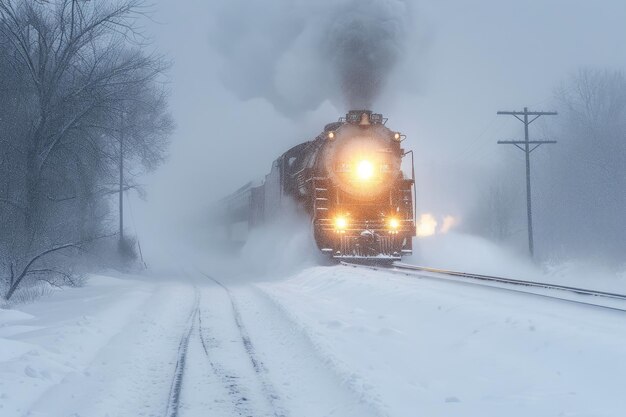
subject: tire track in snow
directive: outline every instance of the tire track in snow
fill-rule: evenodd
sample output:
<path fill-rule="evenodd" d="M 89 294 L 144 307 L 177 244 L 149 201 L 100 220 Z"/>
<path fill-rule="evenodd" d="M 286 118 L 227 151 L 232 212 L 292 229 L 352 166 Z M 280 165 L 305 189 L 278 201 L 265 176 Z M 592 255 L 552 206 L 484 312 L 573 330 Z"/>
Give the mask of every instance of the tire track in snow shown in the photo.
<path fill-rule="evenodd" d="M 198 288 L 194 286 L 194 303 L 188 318 L 187 321 L 187 327 L 181 338 L 178 349 L 177 361 L 171 386 L 166 410 L 165 417 L 177 417 L 180 404 L 180 395 L 182 387 L 189 341 L 195 325 L 195 317 L 199 314 L 200 294 Z"/>
<path fill-rule="evenodd" d="M 242 341 L 243 346 L 262 387 L 265 396 L 271 407 L 275 417 L 287 417 L 287 413 L 279 403 L 280 399 L 275 389 L 267 376 L 267 370 L 262 362 L 258 358 L 253 344 L 243 323 L 241 315 L 234 298 L 229 288 L 216 279 L 204 273 L 201 274 L 212 281 L 223 289 L 229 298 L 232 309 L 233 317 L 238 331 Z"/>

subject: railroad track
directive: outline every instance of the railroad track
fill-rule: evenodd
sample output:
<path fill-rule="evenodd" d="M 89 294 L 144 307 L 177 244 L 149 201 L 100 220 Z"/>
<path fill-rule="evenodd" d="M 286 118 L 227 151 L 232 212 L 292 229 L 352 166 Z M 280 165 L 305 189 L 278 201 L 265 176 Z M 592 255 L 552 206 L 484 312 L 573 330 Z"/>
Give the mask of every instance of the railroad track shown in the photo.
<path fill-rule="evenodd" d="M 267 370 L 262 362 L 258 357 L 256 350 L 251 340 L 243 322 L 242 317 L 234 297 L 230 289 L 218 280 L 209 275 L 202 273 L 203 276 L 212 281 L 224 290 L 230 301 L 233 316 L 236 326 L 247 356 L 262 387 L 263 393 L 273 412 L 274 417 L 286 417 L 287 413 L 279 403 L 280 399 L 273 385 L 269 380 L 267 376 Z"/>
<path fill-rule="evenodd" d="M 424 279 L 441 280 L 485 287 L 512 292 L 527 294 L 567 302 L 626 312 L 626 294 L 622 294 L 548 283 L 477 274 L 405 264 L 397 262 L 389 266 L 376 266 L 341 262 L 344 266 L 377 270 L 383 270 L 393 273 Z M 546 290 L 549 292 L 537 292 Z M 593 297 L 594 303 L 589 297 Z"/>
<path fill-rule="evenodd" d="M 189 342 L 196 323 L 196 318 L 199 317 L 200 303 L 200 293 L 197 287 L 194 287 L 194 302 L 188 317 L 187 322 L 178 347 L 177 360 L 169 394 L 165 416 L 168 417 L 177 417 L 180 405 L 180 398 L 184 377 Z"/>
<path fill-rule="evenodd" d="M 203 311 L 200 290 L 194 286 L 194 300 L 184 326 L 178 347 L 176 363 L 172 379 L 170 391 L 165 412 L 165 417 L 178 417 L 181 406 L 181 397 L 185 386 L 190 383 L 185 376 L 190 364 L 194 362 L 194 368 L 200 365 L 194 361 L 199 361 L 203 357 L 208 363 L 211 375 L 206 376 L 215 378 L 222 387 L 226 393 L 232 408 L 233 415 L 243 416 L 258 415 L 271 415 L 275 417 L 286 417 L 287 413 L 283 409 L 280 403 L 280 399 L 268 377 L 264 364 L 258 357 L 254 346 L 245 327 L 234 297 L 229 288 L 213 277 L 203 273 L 201 274 L 222 290 L 227 297 L 230 308 L 230 318 L 236 329 L 235 333 L 240 340 L 245 355 L 242 355 L 241 361 L 249 360 L 261 390 L 256 397 L 264 398 L 269 407 L 254 408 L 248 395 L 251 391 L 241 384 L 243 375 L 238 375 L 228 368 L 228 364 L 221 363 L 215 357 L 220 355 L 215 349 L 226 349 L 226 345 L 220 347 L 220 342 L 211 336 L 212 328 L 203 318 L 208 311 Z M 196 342 L 199 342 L 202 355 L 190 358 L 188 354 Z M 260 411 L 264 409 L 268 412 Z"/>

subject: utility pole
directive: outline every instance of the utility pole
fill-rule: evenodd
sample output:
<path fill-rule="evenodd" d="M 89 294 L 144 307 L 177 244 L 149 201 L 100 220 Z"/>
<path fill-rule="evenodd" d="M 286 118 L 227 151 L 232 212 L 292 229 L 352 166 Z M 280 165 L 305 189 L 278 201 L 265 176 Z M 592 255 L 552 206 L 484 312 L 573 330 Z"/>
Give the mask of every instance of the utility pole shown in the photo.
<path fill-rule="evenodd" d="M 524 124 L 525 137 L 524 141 L 517 141 L 513 140 L 507 141 L 498 141 L 497 144 L 512 144 L 525 153 L 526 171 L 527 211 L 527 220 L 528 240 L 529 252 L 532 258 L 534 255 L 534 247 L 533 232 L 532 215 L 531 192 L 530 153 L 543 144 L 556 144 L 556 141 L 529 140 L 529 125 L 541 116 L 553 115 L 557 115 L 557 112 L 529 111 L 526 106 L 523 111 L 498 111 L 497 115 L 512 115 Z M 533 116 L 529 121 L 529 116 Z"/>
<path fill-rule="evenodd" d="M 123 115 L 121 119 L 122 125 L 120 131 L 120 148 L 119 171 L 119 240 L 118 247 L 120 251 L 123 251 L 124 245 L 123 210 L 123 203 L 124 181 L 124 125 L 123 127 L 124 120 Z"/>

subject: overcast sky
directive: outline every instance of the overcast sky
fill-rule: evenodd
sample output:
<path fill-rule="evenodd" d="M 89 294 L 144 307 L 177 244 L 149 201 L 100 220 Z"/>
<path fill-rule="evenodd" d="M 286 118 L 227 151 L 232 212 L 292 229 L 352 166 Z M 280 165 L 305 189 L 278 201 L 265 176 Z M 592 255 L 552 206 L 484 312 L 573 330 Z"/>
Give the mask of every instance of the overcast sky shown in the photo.
<path fill-rule="evenodd" d="M 443 0 L 412 2 L 404 17 L 402 34 L 407 36 L 401 61 L 373 109 L 389 118 L 388 126 L 409 136 L 404 145 L 417 151 L 416 170 L 419 177 L 419 210 L 459 216 L 475 196 L 482 177 L 501 161 L 516 160 L 515 148 L 495 145 L 498 139 L 510 139 L 524 134 L 520 122 L 495 114 L 497 110 L 529 108 L 552 111 L 554 89 L 580 67 L 626 68 L 626 2 L 620 0 L 604 1 L 530 0 L 524 2 Z M 141 228 L 148 228 L 155 219 L 176 218 L 205 207 L 207 203 L 268 172 L 272 161 L 289 147 L 315 136 L 325 124 L 345 114 L 345 104 L 334 99 L 322 100 L 329 87 L 316 78 L 325 65 L 315 61 L 308 31 L 344 4 L 351 5 L 354 0 L 331 0 L 316 2 L 277 0 L 256 1 L 232 0 L 159 0 L 154 7 L 154 21 L 145 30 L 156 39 L 154 46 L 171 58 L 173 65 L 170 73 L 171 107 L 178 127 L 172 139 L 169 162 L 147 179 L 150 200 L 137 209 L 150 212 Z M 283 97 L 282 110 L 262 96 L 243 99 L 238 87 L 252 91 L 245 74 L 268 74 L 268 61 L 280 61 L 273 85 Z M 284 96 L 300 108 L 314 102 L 313 109 L 285 114 Z M 231 40 L 241 64 L 229 59 Z M 388 7 L 406 6 L 403 1 L 385 0 Z M 227 88 L 224 83 L 225 74 L 235 77 Z M 510 167 L 523 174 L 523 165 Z M 537 124 L 537 135 L 541 136 L 542 125 Z M 364 8 L 376 1 L 363 1 Z"/>

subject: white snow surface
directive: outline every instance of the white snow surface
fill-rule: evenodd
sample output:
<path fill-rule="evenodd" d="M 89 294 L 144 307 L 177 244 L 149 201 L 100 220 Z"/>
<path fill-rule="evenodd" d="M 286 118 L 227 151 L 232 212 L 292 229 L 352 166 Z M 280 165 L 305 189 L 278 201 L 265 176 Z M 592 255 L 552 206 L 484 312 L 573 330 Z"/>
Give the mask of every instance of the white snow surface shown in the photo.
<path fill-rule="evenodd" d="M 452 232 L 447 234 L 431 236 L 414 240 L 414 255 L 403 258 L 403 262 L 436 268 L 480 274 L 500 276 L 509 278 L 544 282 L 626 294 L 626 257 L 621 267 L 609 266 L 599 259 L 564 259 L 544 261 L 540 264 L 529 259 L 525 251 L 521 253 L 510 248 L 476 236 Z"/>
<path fill-rule="evenodd" d="M 340 266 L 311 266 L 283 277 L 250 278 L 250 271 L 230 275 L 207 264 L 202 269 L 159 276 L 93 276 L 84 288 L 59 290 L 37 302 L 0 311 L 0 416 L 70 416 L 74 417 L 125 416 L 165 416 L 182 336 L 190 332 L 178 416 L 398 416 L 623 416 L 626 404 L 622 386 L 626 370 L 626 313 L 544 299 L 529 295 Z M 219 280 L 225 288 L 208 279 L 204 272 Z"/>
<path fill-rule="evenodd" d="M 447 282 L 438 282 L 346 267 L 318 267 L 303 272 L 283 282 L 266 283 L 260 286 L 311 336 L 312 342 L 344 380 L 376 406 L 381 415 L 398 416 L 559 416 L 622 416 L 626 407 L 626 400 L 622 393 L 626 364 L 622 359 L 626 351 L 626 314 L 543 299 L 531 296 Z"/>

